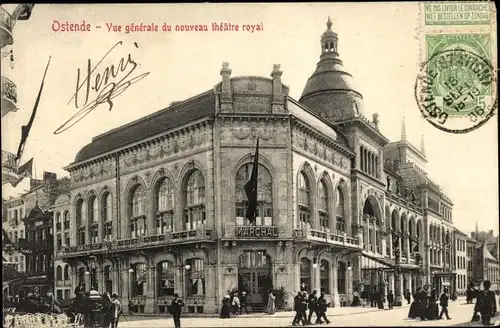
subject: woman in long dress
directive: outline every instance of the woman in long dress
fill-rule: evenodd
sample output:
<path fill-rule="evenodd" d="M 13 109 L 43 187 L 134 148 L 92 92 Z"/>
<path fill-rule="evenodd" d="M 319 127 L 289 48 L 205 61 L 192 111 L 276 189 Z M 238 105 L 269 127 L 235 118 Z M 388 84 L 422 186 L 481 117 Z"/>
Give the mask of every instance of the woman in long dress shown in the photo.
<path fill-rule="evenodd" d="M 275 313 L 276 311 L 275 305 L 275 301 L 276 297 L 273 294 L 272 290 L 269 290 L 269 295 L 268 302 L 266 310 L 267 313 L 271 315 Z"/>
<path fill-rule="evenodd" d="M 421 292 L 421 288 L 418 288 L 416 293 L 413 296 L 413 301 L 410 306 L 408 317 L 409 318 L 413 319 L 417 317 L 418 317 L 418 308 L 420 301 L 421 303 L 420 296 Z"/>
<path fill-rule="evenodd" d="M 430 296 L 428 310 L 428 317 L 426 317 L 430 320 L 435 320 L 438 318 L 439 314 L 439 310 L 437 302 L 437 290 L 434 288 L 433 288 Z"/>

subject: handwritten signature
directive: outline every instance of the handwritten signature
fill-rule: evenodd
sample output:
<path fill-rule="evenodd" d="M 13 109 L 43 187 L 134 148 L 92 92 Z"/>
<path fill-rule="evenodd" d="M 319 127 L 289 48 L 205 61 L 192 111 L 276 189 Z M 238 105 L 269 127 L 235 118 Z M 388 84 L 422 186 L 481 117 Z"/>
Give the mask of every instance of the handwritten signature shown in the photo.
<path fill-rule="evenodd" d="M 121 58 L 116 66 L 112 65 L 107 67 L 100 73 L 94 73 L 105 58 L 117 47 L 123 45 L 123 40 L 115 44 L 99 61 L 93 68 L 92 61 L 88 59 L 86 76 L 80 83 L 81 73 L 80 68 L 77 69 L 76 91 L 67 104 L 70 104 L 73 100 L 75 107 L 80 110 L 53 132 L 59 134 L 69 129 L 94 110 L 98 106 L 105 103 L 109 104 L 109 110 L 113 109 L 113 104 L 112 100 L 120 95 L 128 89 L 132 84 L 136 83 L 147 76 L 149 72 L 143 73 L 133 77 L 130 77 L 138 65 L 129 52 L 126 58 Z M 138 48 L 138 44 L 134 42 L 135 47 Z M 93 95 L 98 95 L 91 101 Z M 117 82 L 120 77 L 122 75 L 121 79 Z"/>

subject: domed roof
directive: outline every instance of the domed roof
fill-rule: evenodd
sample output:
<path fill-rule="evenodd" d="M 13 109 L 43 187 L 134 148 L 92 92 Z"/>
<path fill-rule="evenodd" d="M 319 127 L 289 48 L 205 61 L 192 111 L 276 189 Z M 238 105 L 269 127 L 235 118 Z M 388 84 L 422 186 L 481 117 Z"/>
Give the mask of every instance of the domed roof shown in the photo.
<path fill-rule="evenodd" d="M 353 83 L 352 75 L 345 71 L 342 62 L 337 51 L 338 38 L 336 33 L 331 30 L 332 23 L 328 17 L 327 26 L 327 30 L 321 35 L 321 42 L 322 52 L 315 71 L 308 80 L 299 101 L 308 107 L 318 112 L 322 117 L 326 117 L 334 121 L 349 118 L 360 115 L 362 99 L 362 95 L 354 88 Z"/>

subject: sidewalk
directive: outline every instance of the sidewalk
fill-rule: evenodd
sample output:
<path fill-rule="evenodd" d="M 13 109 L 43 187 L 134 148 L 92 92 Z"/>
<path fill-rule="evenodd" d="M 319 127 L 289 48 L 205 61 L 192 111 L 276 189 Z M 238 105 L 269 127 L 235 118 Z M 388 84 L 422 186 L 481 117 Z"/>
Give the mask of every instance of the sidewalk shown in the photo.
<path fill-rule="evenodd" d="M 351 307 L 347 306 L 343 307 L 328 308 L 327 313 L 328 316 L 337 316 L 354 315 L 368 313 L 372 312 L 383 311 L 375 307 Z M 121 316 L 126 318 L 124 320 L 129 321 L 144 320 L 149 317 L 153 316 L 156 318 L 160 317 L 156 314 L 147 315 L 149 314 L 139 315 L 130 315 L 124 314 Z M 233 316 L 231 317 L 244 318 L 269 318 L 270 316 L 265 313 L 254 313 L 250 314 L 245 314 Z M 295 317 L 295 311 L 281 311 L 276 313 L 271 317 L 278 318 L 291 318 Z M 213 314 L 191 315 L 183 315 L 183 318 L 188 318 L 219 317 L 218 312 Z M 404 302 L 402 306 L 397 308 L 407 308 L 410 306 Z M 169 318 L 169 315 L 165 315 L 164 318 Z M 385 303 L 385 310 L 388 310 L 387 306 Z"/>

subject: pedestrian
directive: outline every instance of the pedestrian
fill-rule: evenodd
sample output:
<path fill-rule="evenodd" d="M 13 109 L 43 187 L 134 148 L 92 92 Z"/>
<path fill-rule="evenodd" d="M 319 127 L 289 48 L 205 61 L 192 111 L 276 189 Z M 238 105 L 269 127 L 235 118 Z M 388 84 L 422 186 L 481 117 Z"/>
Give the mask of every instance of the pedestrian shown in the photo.
<path fill-rule="evenodd" d="M 449 317 L 448 310 L 448 299 L 449 301 L 448 291 L 446 287 L 443 290 L 443 292 L 440 297 L 439 302 L 440 300 L 441 311 L 439 315 L 439 319 L 442 319 L 443 314 L 445 314 L 447 319 L 448 320 L 452 319 Z"/>
<path fill-rule="evenodd" d="M 353 301 L 351 305 L 355 307 L 359 306 L 360 304 L 360 300 L 358 291 L 356 291 L 358 290 L 354 291 L 353 296 Z"/>
<path fill-rule="evenodd" d="M 240 309 L 240 300 L 236 291 L 234 294 L 233 292 L 232 309 L 232 313 L 236 315 L 237 314 L 239 313 Z"/>
<path fill-rule="evenodd" d="M 317 295 L 317 291 L 316 288 L 308 298 L 308 304 L 309 312 L 308 316 L 307 321 L 308 324 L 312 324 L 311 320 L 313 313 L 316 315 L 316 324 L 320 318 L 317 312 L 317 305 L 318 299 Z"/>
<path fill-rule="evenodd" d="M 381 291 L 376 295 L 378 296 L 377 305 L 378 309 L 384 309 L 384 304 L 385 300 L 384 295 L 382 291 Z"/>
<path fill-rule="evenodd" d="M 364 289 L 363 289 L 360 295 L 361 303 L 362 307 L 365 307 L 366 305 L 367 298 L 368 296 L 368 292 Z"/>
<path fill-rule="evenodd" d="M 120 303 L 118 299 L 118 295 L 115 293 L 113 293 L 111 298 L 112 300 L 112 315 L 111 328 L 117 328 L 120 317 L 122 313 L 121 303 Z"/>
<path fill-rule="evenodd" d="M 223 298 L 222 303 L 222 304 L 220 316 L 222 318 L 230 318 L 230 314 L 231 310 L 230 306 L 231 304 L 229 295 L 227 295 Z"/>
<path fill-rule="evenodd" d="M 328 324 L 330 323 L 326 316 L 326 312 L 328 307 L 328 303 L 325 297 L 325 293 L 323 292 L 321 292 L 321 294 L 319 298 L 318 297 L 318 302 L 317 306 L 318 310 L 318 319 L 316 323 L 317 323 L 321 324 L 325 322 Z M 324 318 L 324 322 L 320 320 Z"/>
<path fill-rule="evenodd" d="M 245 291 L 243 291 L 240 298 L 240 312 L 238 313 L 242 314 L 243 307 L 245 309 L 246 313 L 247 314 L 248 314 L 247 303 L 247 295 Z"/>
<path fill-rule="evenodd" d="M 387 296 L 388 306 L 389 310 L 393 309 L 394 303 L 394 295 L 392 290 L 390 290 Z"/>
<path fill-rule="evenodd" d="M 113 304 L 110 297 L 109 293 L 104 293 L 102 296 L 102 311 L 101 309 L 102 317 L 102 324 L 104 328 L 109 328 L 111 324 L 113 317 Z"/>
<path fill-rule="evenodd" d="M 376 288 L 374 287 L 371 292 L 370 297 L 371 307 L 374 307 L 375 305 L 376 300 L 378 299 L 376 295 L 377 293 Z"/>
<path fill-rule="evenodd" d="M 174 298 L 171 303 L 170 310 L 171 315 L 172 313 L 175 328 L 179 328 L 181 327 L 181 323 L 180 318 L 182 313 L 182 309 L 185 304 L 184 304 L 183 300 L 178 297 L 180 296 L 176 293 L 175 292 L 174 297 Z"/>
<path fill-rule="evenodd" d="M 422 289 L 420 288 L 418 288 L 416 292 L 416 293 L 413 294 L 413 301 L 410 306 L 408 317 L 408 318 L 413 319 L 419 316 L 419 310 L 420 302 L 419 298 L 421 294 Z"/>
<path fill-rule="evenodd" d="M 429 298 L 428 295 L 428 286 L 424 286 L 423 290 L 421 291 L 419 296 L 418 299 L 419 299 L 418 314 L 422 321 L 427 320 L 427 310 Z"/>
<path fill-rule="evenodd" d="M 268 292 L 268 302 L 266 310 L 267 314 L 271 315 L 275 314 L 276 310 L 275 301 L 276 297 L 274 295 L 272 290 L 270 289 Z"/>
<path fill-rule="evenodd" d="M 302 303 L 303 295 L 301 291 L 298 291 L 297 295 L 294 298 L 294 306 L 295 316 L 292 322 L 292 325 L 295 326 L 301 322 L 305 327 L 306 323 L 306 322 L 303 316 L 302 315 Z"/>
<path fill-rule="evenodd" d="M 306 312 L 308 308 L 308 296 L 306 291 L 303 291 L 302 294 L 302 300 L 301 313 L 305 323 L 307 324 L 307 314 Z"/>
<path fill-rule="evenodd" d="M 407 303 L 409 306 L 411 299 L 411 294 L 409 290 L 410 289 L 407 289 L 404 296 L 405 296 L 406 301 L 407 299 Z"/>
<path fill-rule="evenodd" d="M 485 280 L 483 283 L 484 290 L 479 292 L 477 296 L 476 304 L 474 310 L 475 312 L 479 312 L 481 314 L 481 318 L 483 326 L 487 326 L 491 325 L 490 321 L 492 316 L 494 316 L 497 310 L 496 299 L 495 293 L 490 290 L 491 284 L 490 280 Z"/>
<path fill-rule="evenodd" d="M 430 320 L 436 320 L 439 316 L 439 310 L 437 302 L 437 290 L 434 286 L 431 291 L 431 296 L 430 294 L 427 312 L 427 318 Z"/>

